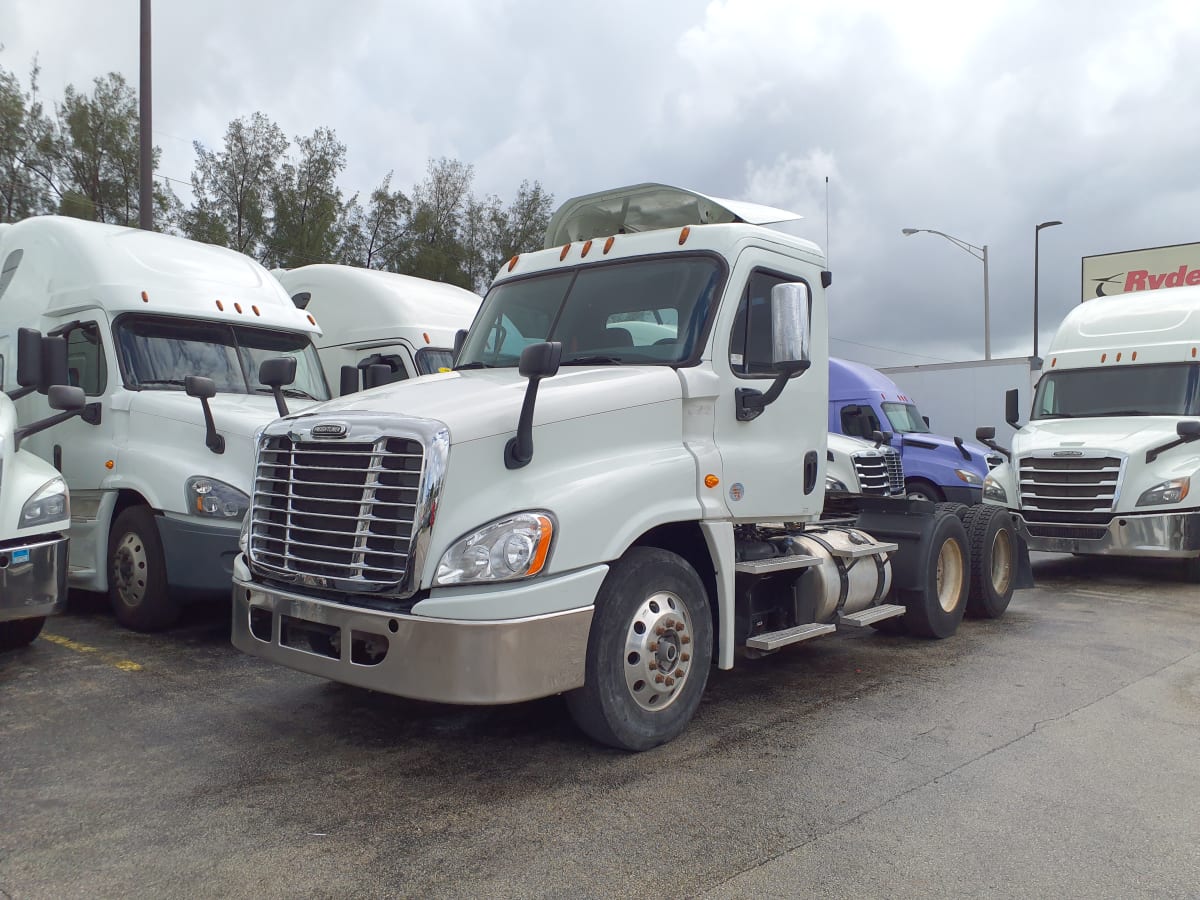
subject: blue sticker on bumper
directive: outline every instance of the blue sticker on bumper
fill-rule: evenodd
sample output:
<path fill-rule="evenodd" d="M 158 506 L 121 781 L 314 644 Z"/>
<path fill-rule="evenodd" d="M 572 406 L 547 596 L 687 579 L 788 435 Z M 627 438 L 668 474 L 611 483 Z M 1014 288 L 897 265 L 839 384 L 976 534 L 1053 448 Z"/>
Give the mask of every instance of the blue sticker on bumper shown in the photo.
<path fill-rule="evenodd" d="M 16 564 L 28 562 L 30 557 L 30 549 L 20 549 L 13 551 L 11 557 L 12 563 Z"/>

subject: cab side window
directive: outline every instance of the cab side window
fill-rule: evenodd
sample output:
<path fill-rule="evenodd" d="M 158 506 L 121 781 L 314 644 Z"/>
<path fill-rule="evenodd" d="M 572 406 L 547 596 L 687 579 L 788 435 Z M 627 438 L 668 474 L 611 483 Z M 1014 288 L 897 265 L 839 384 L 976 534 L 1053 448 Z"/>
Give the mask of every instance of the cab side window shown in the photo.
<path fill-rule="evenodd" d="M 840 415 L 841 419 L 842 433 L 848 436 L 861 438 L 870 440 L 873 432 L 881 429 L 879 420 L 871 406 L 859 405 L 849 405 L 842 408 Z"/>
<path fill-rule="evenodd" d="M 771 291 L 776 285 L 796 282 L 797 278 L 756 270 L 749 279 L 746 291 L 739 303 L 730 337 L 730 367 L 735 374 L 753 377 L 774 377 L 777 373 L 773 362 L 772 340 Z"/>
<path fill-rule="evenodd" d="M 87 396 L 97 396 L 103 394 L 107 387 L 107 364 L 99 329 L 96 323 L 82 323 L 66 332 L 68 359 L 68 374 L 71 385 L 81 387 Z"/>

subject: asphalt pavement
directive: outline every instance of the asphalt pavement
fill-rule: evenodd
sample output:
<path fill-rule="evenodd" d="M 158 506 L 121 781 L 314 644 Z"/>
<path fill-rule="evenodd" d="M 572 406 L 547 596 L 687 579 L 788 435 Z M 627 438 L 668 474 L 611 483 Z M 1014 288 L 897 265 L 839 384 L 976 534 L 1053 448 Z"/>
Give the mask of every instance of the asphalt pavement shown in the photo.
<path fill-rule="evenodd" d="M 1034 555 L 1038 588 L 1018 593 L 1005 619 L 966 622 L 954 638 L 933 642 L 871 632 L 818 639 L 713 675 L 698 715 L 680 739 L 645 754 L 627 754 L 594 745 L 575 730 L 560 698 L 498 708 L 462 708 L 414 702 L 334 684 L 242 655 L 229 644 L 228 603 L 194 610 L 182 626 L 155 636 L 122 631 L 97 597 L 79 596 L 30 648 L 0 655 L 0 898 L 131 897 L 1032 897 L 1200 897 L 1200 586 L 1183 582 L 1171 564 Z"/>

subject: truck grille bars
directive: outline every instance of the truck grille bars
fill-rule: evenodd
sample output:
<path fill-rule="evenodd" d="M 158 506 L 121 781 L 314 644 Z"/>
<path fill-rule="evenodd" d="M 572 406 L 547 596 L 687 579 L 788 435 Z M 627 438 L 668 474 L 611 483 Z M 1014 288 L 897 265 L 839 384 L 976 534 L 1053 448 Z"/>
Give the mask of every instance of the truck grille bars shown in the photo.
<path fill-rule="evenodd" d="M 259 446 L 251 513 L 250 556 L 252 563 L 287 580 L 366 592 L 397 589 L 406 575 L 421 498 L 424 457 L 423 445 L 415 439 L 382 436 L 372 441 L 300 440 L 293 434 L 265 435 Z"/>
<path fill-rule="evenodd" d="M 1079 514 L 1111 512 L 1117 499 L 1125 458 L 1102 451 L 1070 450 L 1022 456 L 1019 461 L 1020 487 L 1022 509 L 1033 513 L 1042 512 L 1070 515 L 1048 516 L 1043 520 L 1080 521 Z"/>
<path fill-rule="evenodd" d="M 881 453 L 870 453 L 854 454 L 852 458 L 859 480 L 862 493 L 887 496 L 899 492 L 903 489 L 904 482 L 901 458 L 899 452 L 892 448 L 881 448 Z"/>

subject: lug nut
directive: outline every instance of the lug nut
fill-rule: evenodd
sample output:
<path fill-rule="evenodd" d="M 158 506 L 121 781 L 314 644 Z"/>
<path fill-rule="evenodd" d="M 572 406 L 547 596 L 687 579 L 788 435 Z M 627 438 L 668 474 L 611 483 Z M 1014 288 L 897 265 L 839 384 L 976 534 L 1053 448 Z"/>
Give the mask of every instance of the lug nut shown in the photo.
<path fill-rule="evenodd" d="M 658 669 L 658 663 L 655 661 L 650 661 L 648 664 L 648 669 L 652 671 Z"/>
<path fill-rule="evenodd" d="M 665 678 L 661 673 L 655 675 L 655 682 L 660 684 L 664 682 Z"/>
<path fill-rule="evenodd" d="M 648 650 L 651 652 L 657 652 L 659 645 L 657 641 L 653 641 L 648 646 Z"/>
<path fill-rule="evenodd" d="M 681 653 L 680 658 L 680 662 L 686 662 L 690 660 L 690 654 L 686 653 Z"/>
<path fill-rule="evenodd" d="M 656 635 L 661 636 L 665 634 L 666 629 L 661 625 L 656 627 L 655 631 Z"/>
<path fill-rule="evenodd" d="M 670 687 L 675 684 L 675 679 L 672 677 L 666 677 L 666 686 Z"/>
<path fill-rule="evenodd" d="M 691 639 L 687 634 L 680 636 L 681 643 L 685 644 L 690 643 Z"/>

